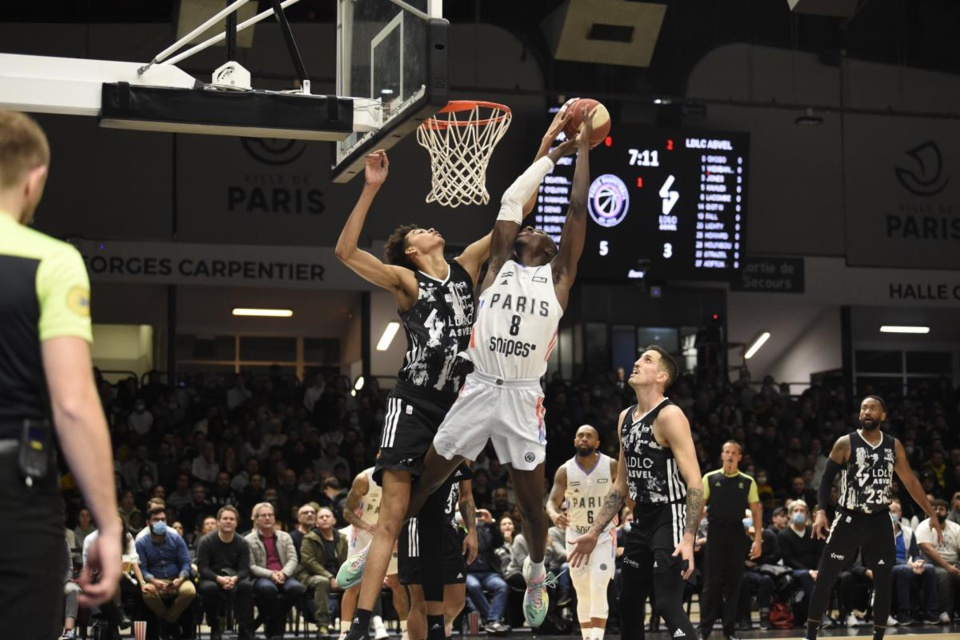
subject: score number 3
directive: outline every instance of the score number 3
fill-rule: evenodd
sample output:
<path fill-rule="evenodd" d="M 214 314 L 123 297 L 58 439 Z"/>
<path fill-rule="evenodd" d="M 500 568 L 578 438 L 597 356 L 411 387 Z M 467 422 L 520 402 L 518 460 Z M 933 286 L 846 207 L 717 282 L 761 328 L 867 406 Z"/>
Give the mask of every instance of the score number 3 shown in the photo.
<path fill-rule="evenodd" d="M 658 150 L 639 150 L 630 148 L 628 152 L 630 155 L 629 164 L 630 166 L 653 167 L 659 167 Z"/>

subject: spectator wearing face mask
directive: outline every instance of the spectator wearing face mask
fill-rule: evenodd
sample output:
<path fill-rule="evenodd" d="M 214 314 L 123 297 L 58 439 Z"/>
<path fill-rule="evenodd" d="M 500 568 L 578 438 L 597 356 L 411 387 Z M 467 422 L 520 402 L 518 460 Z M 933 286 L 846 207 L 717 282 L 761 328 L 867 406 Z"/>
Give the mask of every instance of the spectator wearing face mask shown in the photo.
<path fill-rule="evenodd" d="M 139 538 L 136 543 L 136 549 L 144 582 L 140 585 L 144 603 L 157 617 L 160 623 L 161 635 L 182 637 L 186 634 L 193 636 L 195 627 L 192 617 L 186 618 L 185 614 L 196 597 L 196 588 L 190 579 L 191 566 L 188 548 L 182 537 L 167 527 L 164 506 L 153 506 L 148 513 L 149 535 Z"/>
<path fill-rule="evenodd" d="M 808 504 L 803 500 L 794 500 L 789 509 L 790 525 L 778 534 L 777 542 L 785 565 L 793 569 L 793 576 L 803 592 L 804 598 L 794 606 L 794 621 L 806 621 L 807 611 L 817 577 L 819 564 L 824 543 L 811 537 Z"/>

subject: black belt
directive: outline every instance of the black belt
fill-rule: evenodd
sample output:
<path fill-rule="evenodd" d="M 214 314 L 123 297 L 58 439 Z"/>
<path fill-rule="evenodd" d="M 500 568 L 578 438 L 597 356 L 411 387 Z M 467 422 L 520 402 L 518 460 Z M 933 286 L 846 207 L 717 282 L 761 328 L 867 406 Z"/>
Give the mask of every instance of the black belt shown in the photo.
<path fill-rule="evenodd" d="M 5 440 L 20 440 L 23 435 L 24 423 L 30 421 L 49 425 L 49 421 L 43 420 L 22 419 L 18 421 L 0 421 L 0 441 Z"/>

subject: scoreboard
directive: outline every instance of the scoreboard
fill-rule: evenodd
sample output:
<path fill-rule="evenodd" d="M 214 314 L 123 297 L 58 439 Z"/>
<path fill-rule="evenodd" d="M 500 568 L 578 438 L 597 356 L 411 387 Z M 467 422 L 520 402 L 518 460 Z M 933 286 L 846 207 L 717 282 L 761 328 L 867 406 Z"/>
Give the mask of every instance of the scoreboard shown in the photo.
<path fill-rule="evenodd" d="M 614 126 L 611 136 L 591 151 L 586 244 L 578 272 L 578 279 L 623 281 L 654 276 L 658 279 L 731 279 L 740 268 L 747 210 L 749 138 L 747 133 L 701 132 L 641 125 Z M 536 225 L 551 234 L 558 242 L 567 211 L 575 166 L 575 156 L 563 158 L 541 184 L 534 219 Z"/>

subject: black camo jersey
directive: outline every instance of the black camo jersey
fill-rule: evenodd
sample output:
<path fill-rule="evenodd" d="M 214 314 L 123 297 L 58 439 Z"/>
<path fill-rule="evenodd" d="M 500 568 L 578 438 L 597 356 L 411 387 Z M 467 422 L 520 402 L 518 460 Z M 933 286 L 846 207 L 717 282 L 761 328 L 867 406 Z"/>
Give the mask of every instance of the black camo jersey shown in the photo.
<path fill-rule="evenodd" d="M 881 442 L 875 447 L 866 441 L 857 431 L 849 434 L 851 450 L 849 459 L 842 471 L 838 504 L 846 510 L 870 514 L 887 510 L 892 497 L 891 483 L 893 478 L 895 461 L 894 437 L 883 432 Z"/>
<path fill-rule="evenodd" d="M 407 336 L 408 348 L 397 378 L 418 387 L 447 394 L 457 394 L 472 364 L 457 355 L 468 347 L 475 311 L 474 285 L 467 271 L 455 261 L 450 261 L 446 280 L 440 281 L 419 271 L 415 273 L 419 286 L 419 296 L 413 307 L 399 314 Z"/>
<path fill-rule="evenodd" d="M 629 408 L 621 426 L 621 439 L 627 471 L 627 477 L 630 496 L 636 503 L 651 505 L 656 504 L 677 504 L 685 502 L 686 492 L 686 485 L 680 474 L 678 465 L 671 449 L 658 444 L 653 433 L 653 423 L 663 408 L 674 403 L 665 397 L 661 402 L 650 411 L 639 418 L 635 417 L 636 404 Z"/>

